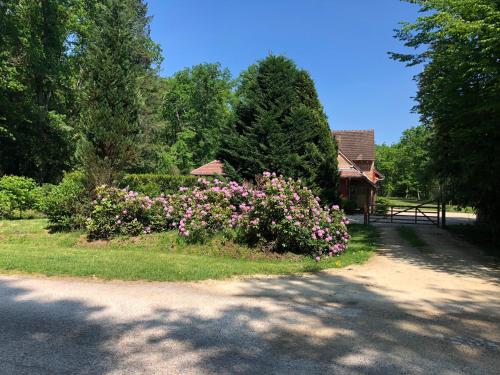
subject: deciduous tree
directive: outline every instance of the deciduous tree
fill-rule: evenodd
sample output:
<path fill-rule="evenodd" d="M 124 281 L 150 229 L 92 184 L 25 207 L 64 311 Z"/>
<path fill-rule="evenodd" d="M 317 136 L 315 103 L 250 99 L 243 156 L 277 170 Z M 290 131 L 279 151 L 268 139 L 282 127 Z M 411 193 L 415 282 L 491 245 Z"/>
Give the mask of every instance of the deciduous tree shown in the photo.
<path fill-rule="evenodd" d="M 233 84 L 230 73 L 227 69 L 221 68 L 220 64 L 202 64 L 181 70 L 167 81 L 163 105 L 163 116 L 167 123 L 163 137 L 164 142 L 168 145 L 168 149 L 164 157 L 166 169 L 177 168 L 180 172 L 187 173 L 193 168 L 213 160 L 219 150 L 221 139 L 224 135 L 222 130 L 231 117 L 231 102 L 233 98 L 232 88 Z M 175 164 L 169 166 L 169 162 Z"/>
<path fill-rule="evenodd" d="M 424 64 L 423 72 L 416 77 L 418 88 L 416 109 L 421 114 L 422 122 L 432 130 L 432 158 L 441 183 L 445 184 L 450 198 L 462 204 L 476 206 L 482 219 L 499 226 L 500 196 L 498 188 L 500 165 L 500 63 L 500 3 L 496 0 L 411 0 L 420 5 L 423 15 L 414 23 L 404 23 L 396 35 L 407 47 L 416 48 L 418 52 L 411 54 L 392 54 L 394 58 L 411 65 Z"/>

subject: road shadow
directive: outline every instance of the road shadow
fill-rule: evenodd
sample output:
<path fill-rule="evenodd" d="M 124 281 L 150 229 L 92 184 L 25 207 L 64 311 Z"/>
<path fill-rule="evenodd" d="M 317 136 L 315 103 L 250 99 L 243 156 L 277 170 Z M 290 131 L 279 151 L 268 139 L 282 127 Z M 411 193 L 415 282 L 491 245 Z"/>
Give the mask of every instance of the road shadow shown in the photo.
<path fill-rule="evenodd" d="M 105 373 L 112 368 L 114 360 L 113 352 L 103 344 L 113 339 L 114 332 L 101 324 L 90 319 L 93 314 L 100 312 L 103 308 L 98 306 L 90 306 L 81 301 L 75 300 L 66 300 L 46 301 L 30 296 L 31 290 L 15 286 L 12 282 L 0 281 L 0 374 L 66 374 Z"/>
<path fill-rule="evenodd" d="M 423 269 L 427 269 L 461 277 L 475 277 L 496 284 L 500 284 L 500 268 L 498 263 L 490 257 L 481 256 L 481 251 L 472 244 L 454 237 L 445 230 L 432 226 L 422 226 L 416 225 L 412 226 L 420 238 L 427 243 L 426 247 L 420 250 L 412 247 L 402 238 L 398 234 L 396 230 L 397 226 L 389 224 L 376 224 L 381 233 L 381 248 L 378 254 L 397 260 L 402 260 Z"/>
<path fill-rule="evenodd" d="M 130 311 L 145 311 L 140 317 L 125 318 L 126 312 L 121 316 L 103 318 L 109 306 L 104 302 L 99 306 L 75 299 L 45 301 L 27 288 L 21 288 L 14 282 L 0 281 L 0 365 L 4 374 L 211 374 L 396 374 L 463 373 L 494 374 L 500 365 L 500 345 L 498 312 L 500 308 L 498 296 L 491 296 L 479 304 L 463 296 L 451 295 L 449 300 L 432 301 L 436 312 L 427 314 L 417 302 L 398 303 L 374 291 L 368 281 L 354 282 L 338 275 L 319 273 L 314 275 L 250 280 L 244 282 L 236 295 L 225 296 L 215 295 L 213 304 L 171 305 L 146 307 L 143 301 L 130 301 Z"/>

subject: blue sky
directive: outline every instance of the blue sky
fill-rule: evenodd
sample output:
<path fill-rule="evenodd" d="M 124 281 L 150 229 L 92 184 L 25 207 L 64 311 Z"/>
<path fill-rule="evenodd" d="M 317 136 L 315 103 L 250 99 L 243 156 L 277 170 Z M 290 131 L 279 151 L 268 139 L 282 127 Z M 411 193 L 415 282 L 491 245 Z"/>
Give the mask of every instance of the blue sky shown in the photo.
<path fill-rule="evenodd" d="M 389 59 L 387 51 L 403 51 L 401 44 L 393 38 L 393 30 L 401 20 L 413 21 L 417 16 L 417 6 L 397 0 L 148 0 L 149 12 L 153 17 L 151 27 L 152 38 L 162 46 L 164 58 L 161 74 L 166 77 L 185 67 L 205 62 L 219 62 L 236 76 L 254 62 L 265 57 L 270 53 L 281 54 L 291 58 L 301 67 L 309 71 L 314 80 L 332 129 L 375 129 L 377 143 L 391 143 L 397 141 L 404 129 L 418 124 L 418 116 L 411 113 L 416 86 L 412 78 L 419 68 L 408 69 L 402 64 Z"/>

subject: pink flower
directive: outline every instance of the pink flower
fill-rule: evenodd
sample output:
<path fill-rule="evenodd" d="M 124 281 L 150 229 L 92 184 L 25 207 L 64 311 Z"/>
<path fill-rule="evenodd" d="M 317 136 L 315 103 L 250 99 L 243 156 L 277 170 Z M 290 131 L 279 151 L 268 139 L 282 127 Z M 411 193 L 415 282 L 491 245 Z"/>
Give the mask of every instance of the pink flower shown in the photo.
<path fill-rule="evenodd" d="M 318 263 L 321 259 L 321 257 L 320 256 L 316 256 L 315 259 Z"/>

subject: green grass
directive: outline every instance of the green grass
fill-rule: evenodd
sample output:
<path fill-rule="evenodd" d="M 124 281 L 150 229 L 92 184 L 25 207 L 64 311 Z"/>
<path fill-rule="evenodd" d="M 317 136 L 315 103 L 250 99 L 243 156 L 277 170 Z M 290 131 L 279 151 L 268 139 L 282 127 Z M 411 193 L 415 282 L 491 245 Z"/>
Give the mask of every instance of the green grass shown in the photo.
<path fill-rule="evenodd" d="M 427 244 L 424 240 L 420 238 L 414 228 L 409 226 L 400 226 L 396 228 L 398 232 L 401 237 L 402 238 L 412 246 L 421 249 L 427 246 Z"/>
<path fill-rule="evenodd" d="M 387 201 L 389 205 L 393 205 L 398 206 L 396 205 L 409 206 L 416 206 L 429 201 L 427 200 L 423 200 L 409 199 L 394 197 L 381 197 L 382 199 Z M 475 213 L 474 209 L 468 206 L 466 207 L 462 207 L 455 205 L 446 205 L 446 212 L 458 212 L 471 213 Z M 424 211 L 436 211 L 436 209 L 426 207 Z M 427 205 L 434 205 L 437 203 L 430 203 Z"/>
<path fill-rule="evenodd" d="M 102 279 L 147 280 L 163 281 L 217 279 L 240 275 L 267 274 L 288 274 L 302 272 L 317 271 L 328 268 L 336 268 L 366 261 L 375 250 L 378 232 L 373 226 L 350 225 L 351 240 L 348 250 L 339 256 L 316 262 L 311 257 L 288 254 L 277 256 L 227 242 L 217 238 L 204 245 L 190 245 L 180 242 L 176 234 L 172 232 L 129 238 L 116 239 L 109 241 L 87 242 L 83 234 L 77 232 L 49 234 L 45 228 L 47 223 L 45 219 L 0 221 L 0 273 L 30 273 L 54 276 L 96 277 Z"/>

